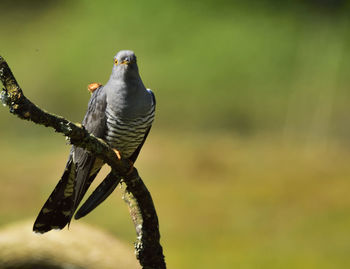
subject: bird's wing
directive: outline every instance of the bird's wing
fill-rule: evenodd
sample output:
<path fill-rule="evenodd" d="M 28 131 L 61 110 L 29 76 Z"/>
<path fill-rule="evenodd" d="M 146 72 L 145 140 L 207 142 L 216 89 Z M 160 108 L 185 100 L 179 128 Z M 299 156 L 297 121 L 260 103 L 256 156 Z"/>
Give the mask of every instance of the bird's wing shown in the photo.
<path fill-rule="evenodd" d="M 138 147 L 134 152 L 129 158 L 134 164 L 146 139 L 150 131 L 152 126 L 150 126 L 146 131 L 144 137 L 142 141 Z M 152 99 L 152 103 L 153 111 L 155 110 L 156 106 L 156 101 L 154 93 L 149 89 L 146 90 L 150 93 Z"/>
<path fill-rule="evenodd" d="M 97 159 L 85 149 L 74 147 L 74 153 L 73 158 L 74 162 L 78 164 L 77 168 L 78 170 L 77 176 L 75 182 L 75 196 L 74 200 L 75 202 L 74 207 L 73 214 L 86 192 L 88 188 L 104 163 L 101 160 Z M 106 94 L 103 85 L 93 92 L 88 105 L 88 110 L 86 114 L 82 123 L 88 132 L 92 134 L 97 137 L 101 138 L 104 136 L 106 129 L 106 116 L 105 112 L 107 103 L 106 100 Z"/>
<path fill-rule="evenodd" d="M 41 210 L 34 224 L 33 231 L 43 233 L 53 229 L 61 229 L 69 223 L 82 198 L 103 164 L 101 160 L 97 159 L 87 151 L 79 147 L 72 146 L 65 170 L 60 180 Z M 88 110 L 83 121 L 83 125 L 87 131 L 98 137 L 103 137 L 106 126 L 105 112 L 106 104 L 106 96 L 102 86 L 92 93 L 89 103 Z"/>
<path fill-rule="evenodd" d="M 119 183 L 122 177 L 116 177 L 108 176 L 99 185 L 84 203 L 79 209 L 75 215 L 75 220 L 83 217 L 89 213 L 105 200 L 114 190 Z M 135 162 L 146 139 L 150 131 L 151 125 L 145 133 L 143 140 L 134 152 L 129 158 L 133 163 Z M 146 90 L 151 94 L 153 110 L 155 110 L 156 102 L 155 96 L 153 92 L 149 89 Z"/>

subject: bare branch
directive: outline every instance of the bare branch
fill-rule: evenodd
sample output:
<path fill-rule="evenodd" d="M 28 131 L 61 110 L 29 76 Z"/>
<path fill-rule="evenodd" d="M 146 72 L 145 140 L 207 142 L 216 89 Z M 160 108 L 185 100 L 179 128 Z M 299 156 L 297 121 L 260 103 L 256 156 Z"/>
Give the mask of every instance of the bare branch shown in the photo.
<path fill-rule="evenodd" d="M 159 242 L 160 238 L 158 219 L 152 199 L 143 199 L 151 196 L 135 168 L 132 173 L 125 182 L 127 187 L 124 193 L 124 199 L 127 203 L 135 226 L 138 237 L 138 242 L 135 243 L 135 248 L 137 257 L 140 261 L 141 265 L 147 264 L 152 266 L 148 268 L 165 268 L 165 262 L 163 266 L 159 261 L 158 257 L 162 257 L 164 261 L 163 251 L 161 245 L 155 242 Z"/>
<path fill-rule="evenodd" d="M 5 87 L 2 91 L 0 97 L 3 104 L 9 107 L 10 112 L 22 119 L 28 120 L 38 124 L 53 128 L 56 132 L 64 134 L 69 140 L 72 145 L 86 149 L 107 163 L 112 168 L 111 175 L 122 176 L 126 185 L 125 197 L 128 197 L 129 207 L 135 226 L 138 237 L 138 241 L 135 245 L 136 255 L 144 269 L 157 268 L 166 268 L 162 248 L 159 241 L 160 237 L 157 214 L 150 194 L 139 175 L 135 167 L 132 173 L 127 175 L 131 168 L 130 162 L 124 159 L 118 160 L 113 150 L 109 147 L 107 143 L 100 139 L 95 137 L 87 132 L 82 125 L 73 123 L 62 117 L 54 115 L 42 110 L 25 97 L 22 91 L 5 60 L 0 55 L 0 79 Z"/>

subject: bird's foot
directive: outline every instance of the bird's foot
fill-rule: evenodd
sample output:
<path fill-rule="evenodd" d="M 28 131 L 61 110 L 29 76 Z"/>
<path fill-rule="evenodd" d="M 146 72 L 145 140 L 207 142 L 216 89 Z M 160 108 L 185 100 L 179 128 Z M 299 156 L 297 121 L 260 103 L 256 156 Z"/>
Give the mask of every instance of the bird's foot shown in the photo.
<path fill-rule="evenodd" d="M 126 175 L 130 175 L 133 171 L 134 167 L 134 163 L 130 160 L 128 158 L 128 160 L 130 164 L 130 168 L 128 172 L 127 171 Z M 118 160 L 121 160 L 121 154 L 117 149 L 113 149 L 113 150 L 117 156 Z"/>
<path fill-rule="evenodd" d="M 99 83 L 94 82 L 96 83 L 92 83 L 88 85 L 88 89 L 90 93 L 92 93 L 97 89 L 103 85 Z"/>
<path fill-rule="evenodd" d="M 121 160 L 121 154 L 120 153 L 117 149 L 113 149 L 114 152 L 116 153 L 118 160 Z"/>

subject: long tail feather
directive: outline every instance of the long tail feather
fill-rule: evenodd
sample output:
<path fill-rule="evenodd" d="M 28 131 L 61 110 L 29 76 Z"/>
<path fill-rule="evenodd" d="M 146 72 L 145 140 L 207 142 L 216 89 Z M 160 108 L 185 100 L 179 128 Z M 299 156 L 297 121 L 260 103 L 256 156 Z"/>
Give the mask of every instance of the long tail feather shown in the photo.
<path fill-rule="evenodd" d="M 119 183 L 121 179 L 121 177 L 112 176 L 110 173 L 94 191 L 80 208 L 77 212 L 74 217 L 75 219 L 79 219 L 83 217 L 89 213 L 105 200 L 114 190 Z"/>
<path fill-rule="evenodd" d="M 89 173 L 96 159 L 89 159 L 89 161 L 84 168 L 78 168 L 70 156 L 67 165 L 61 179 L 51 194 L 41 210 L 34 224 L 33 228 L 34 232 L 43 233 L 47 232 L 53 229 L 63 229 L 68 224 L 69 224 L 77 208 L 88 188 L 96 176 L 100 169 L 95 170 L 95 173 L 89 176 Z"/>
<path fill-rule="evenodd" d="M 71 211 L 74 205 L 74 180 L 76 176 L 76 168 L 71 158 L 70 158 L 61 179 L 55 188 L 42 208 L 34 224 L 33 229 L 36 232 L 40 233 L 44 233 L 53 229 L 61 229 L 65 227 L 67 223 L 69 223 L 71 216 Z"/>

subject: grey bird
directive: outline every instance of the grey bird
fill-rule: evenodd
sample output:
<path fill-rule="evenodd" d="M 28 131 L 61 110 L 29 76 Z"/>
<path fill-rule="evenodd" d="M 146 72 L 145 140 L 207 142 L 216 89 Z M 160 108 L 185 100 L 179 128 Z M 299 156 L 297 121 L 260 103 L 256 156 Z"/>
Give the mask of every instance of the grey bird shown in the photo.
<path fill-rule="evenodd" d="M 92 93 L 88 106 L 87 112 L 82 123 L 86 130 L 95 136 L 103 139 L 114 149 L 118 157 L 128 158 L 134 164 L 149 132 L 154 119 L 156 102 L 153 92 L 145 87 L 140 77 L 135 54 L 127 49 L 117 53 L 114 59 L 114 64 L 110 78 L 104 86 L 97 84 L 90 89 Z M 41 210 L 34 224 L 33 230 L 40 233 L 44 233 L 53 229 L 62 229 L 70 222 L 88 188 L 104 164 L 104 162 L 87 151 L 78 147 L 72 146 L 64 172 L 60 180 Z M 95 190 L 75 215 L 76 219 L 83 217 L 108 197 L 113 191 L 121 179 L 109 176 Z"/>

